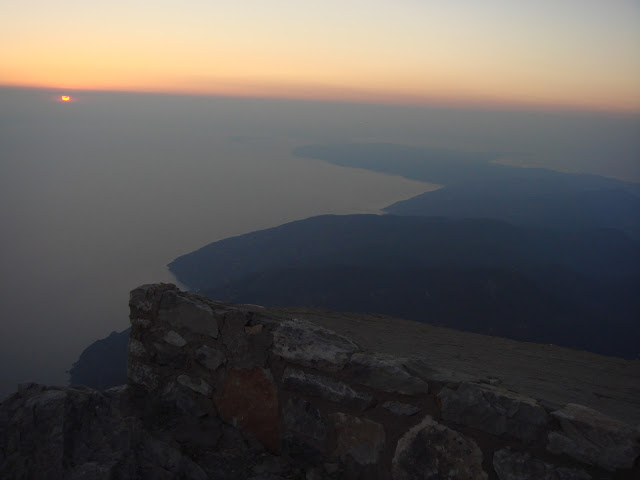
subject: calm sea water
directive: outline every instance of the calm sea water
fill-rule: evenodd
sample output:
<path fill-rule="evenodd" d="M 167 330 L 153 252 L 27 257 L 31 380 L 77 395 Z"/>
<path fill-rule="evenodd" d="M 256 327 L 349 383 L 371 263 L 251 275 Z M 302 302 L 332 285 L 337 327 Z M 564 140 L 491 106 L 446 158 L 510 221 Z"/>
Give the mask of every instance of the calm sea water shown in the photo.
<path fill-rule="evenodd" d="M 312 143 L 354 141 L 386 141 L 464 150 L 504 152 L 504 162 L 602 174 L 640 181 L 638 117 L 578 114 L 470 111 L 265 100 L 253 100 L 105 93 L 78 93 L 73 104 L 55 102 L 56 92 L 0 88 L 0 262 L 0 397 L 11 391 L 20 380 L 64 385 L 68 368 L 90 342 L 128 326 L 128 291 L 141 283 L 173 281 L 165 265 L 174 258 L 215 240 L 319 214 L 372 213 L 395 201 L 411 197 L 436 186 L 360 170 L 347 169 L 291 156 L 294 146 Z"/>

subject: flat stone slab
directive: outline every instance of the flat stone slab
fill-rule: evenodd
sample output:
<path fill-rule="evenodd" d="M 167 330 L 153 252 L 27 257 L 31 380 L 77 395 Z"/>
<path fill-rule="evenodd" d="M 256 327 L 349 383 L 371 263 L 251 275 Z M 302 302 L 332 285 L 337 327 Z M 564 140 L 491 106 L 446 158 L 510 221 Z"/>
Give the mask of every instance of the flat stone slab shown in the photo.
<path fill-rule="evenodd" d="M 428 383 L 409 372 L 405 365 L 409 359 L 395 357 L 387 354 L 371 353 L 362 352 L 353 354 L 349 363 L 349 369 L 351 374 L 355 381 L 364 385 L 387 392 L 398 393 L 410 395 L 423 394 L 428 393 L 429 389 Z"/>
<path fill-rule="evenodd" d="M 443 420 L 464 425 L 497 435 L 504 435 L 523 440 L 534 440 L 550 420 L 544 408 L 537 403 L 534 399 L 485 384 L 479 384 L 464 382 L 456 388 L 446 387 L 439 392 L 438 397 L 440 401 Z"/>
<path fill-rule="evenodd" d="M 273 336 L 273 352 L 291 363 L 327 371 L 339 371 L 346 365 L 350 358 L 359 348 L 355 343 L 331 330 L 300 319 L 284 320 L 276 329 Z"/>
<path fill-rule="evenodd" d="M 580 461 L 593 465 L 597 465 L 609 470 L 624 469 L 632 468 L 636 460 L 640 455 L 640 428 L 623 423 L 582 405 L 568 404 L 563 409 L 553 412 L 552 416 L 560 422 L 561 431 L 549 433 L 549 443 L 547 448 L 550 452 L 558 454 L 564 453 Z"/>
<path fill-rule="evenodd" d="M 404 416 L 412 416 L 420 412 L 422 409 L 413 405 L 400 402 L 393 401 L 389 401 L 382 404 L 382 407 L 393 413 L 397 415 Z"/>
<path fill-rule="evenodd" d="M 217 338 L 219 333 L 218 321 L 214 316 L 212 308 L 204 302 L 189 296 L 173 291 L 167 291 L 162 294 L 160 302 L 160 309 L 158 313 L 158 321 L 162 323 L 167 323 L 176 328 L 182 328 L 188 330 L 189 332 Z"/>
<path fill-rule="evenodd" d="M 307 396 L 318 397 L 350 407 L 360 410 L 364 410 L 371 406 L 376 400 L 370 395 L 363 392 L 358 392 L 345 383 L 337 380 L 307 373 L 293 368 L 286 368 L 283 374 L 282 383 L 285 389 L 303 394 Z"/>

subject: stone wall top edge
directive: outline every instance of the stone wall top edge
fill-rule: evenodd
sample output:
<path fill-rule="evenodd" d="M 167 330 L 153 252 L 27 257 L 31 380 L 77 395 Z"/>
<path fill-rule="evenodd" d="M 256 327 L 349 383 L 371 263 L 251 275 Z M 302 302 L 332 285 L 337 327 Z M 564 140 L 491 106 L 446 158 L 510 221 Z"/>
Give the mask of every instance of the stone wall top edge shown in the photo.
<path fill-rule="evenodd" d="M 313 323 L 323 335 L 323 340 L 330 343 L 334 337 L 340 344 L 336 357 L 316 363 L 310 358 L 304 358 L 302 362 L 294 355 L 287 356 L 287 347 L 281 343 L 284 339 L 280 338 L 280 344 L 276 341 L 272 352 L 281 358 L 285 365 L 290 365 L 295 368 L 310 369 L 329 376 L 342 372 L 348 375 L 352 356 L 381 356 L 388 359 L 394 357 L 399 365 L 406 365 L 408 377 L 414 381 L 418 377 L 429 384 L 430 395 L 437 394 L 445 388 L 458 388 L 462 385 L 469 384 L 474 385 L 482 391 L 500 393 L 526 403 L 538 405 L 550 414 L 565 408 L 565 404 L 560 405 L 547 402 L 543 399 L 529 396 L 511 388 L 507 388 L 500 384 L 500 379 L 494 378 L 475 377 L 464 372 L 456 371 L 447 371 L 433 365 L 426 365 L 424 361 L 410 355 L 389 355 L 361 348 L 350 338 L 307 319 L 301 322 L 294 316 L 258 305 L 248 304 L 237 304 L 212 300 L 199 294 L 184 291 L 173 284 L 159 284 L 144 284 L 132 290 L 130 294 L 130 305 L 132 310 L 158 303 L 161 296 L 168 292 L 173 292 L 179 297 L 204 304 L 212 308 L 215 316 L 235 312 L 253 314 L 247 325 L 261 324 L 273 333 L 281 326 L 290 326 L 293 322 L 303 324 Z M 419 367 L 429 368 L 429 372 L 418 372 Z M 313 349 L 303 354 L 314 354 Z"/>

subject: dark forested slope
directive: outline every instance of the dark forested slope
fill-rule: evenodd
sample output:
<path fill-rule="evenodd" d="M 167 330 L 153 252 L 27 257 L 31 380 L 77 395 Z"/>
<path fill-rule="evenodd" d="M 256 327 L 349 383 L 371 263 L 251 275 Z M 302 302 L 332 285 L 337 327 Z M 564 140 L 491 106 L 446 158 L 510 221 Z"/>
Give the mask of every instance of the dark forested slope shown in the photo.
<path fill-rule="evenodd" d="M 640 339 L 638 303 L 626 293 L 637 287 L 637 273 L 640 269 L 640 245 L 621 231 L 611 229 L 557 230 L 516 227 L 503 222 L 487 220 L 455 220 L 425 217 L 352 215 L 348 216 L 320 216 L 216 242 L 175 260 L 169 266 L 180 282 L 215 299 L 271 305 L 306 305 L 345 311 L 377 312 L 472 331 L 586 349 L 602 353 L 635 357 Z"/>

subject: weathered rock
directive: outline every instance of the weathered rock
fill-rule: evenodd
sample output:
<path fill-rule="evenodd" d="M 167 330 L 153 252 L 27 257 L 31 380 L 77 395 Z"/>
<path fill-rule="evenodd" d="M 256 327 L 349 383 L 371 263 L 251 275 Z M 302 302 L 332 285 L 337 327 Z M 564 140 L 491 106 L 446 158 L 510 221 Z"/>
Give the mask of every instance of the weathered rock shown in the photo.
<path fill-rule="evenodd" d="M 583 470 L 555 466 L 541 460 L 534 458 L 529 453 L 512 452 L 510 449 L 506 448 L 495 452 L 493 459 L 493 467 L 500 480 L 591 480 L 591 476 Z"/>
<path fill-rule="evenodd" d="M 323 461 L 325 454 L 324 450 L 308 441 L 301 436 L 291 432 L 285 432 L 282 437 L 282 453 L 294 459 L 302 465 L 311 466 L 317 465 Z"/>
<path fill-rule="evenodd" d="M 217 339 L 219 330 L 217 320 L 214 316 L 211 307 L 202 301 L 194 297 L 179 293 L 177 290 L 168 290 L 163 292 L 160 302 L 160 308 L 158 312 L 158 322 L 168 324 L 179 329 L 183 328 L 192 333 L 206 335 Z"/>
<path fill-rule="evenodd" d="M 487 384 L 493 386 L 498 386 L 502 384 L 502 380 L 498 378 L 494 377 L 484 377 L 477 380 L 476 383 Z"/>
<path fill-rule="evenodd" d="M 355 353 L 351 358 L 349 364 L 349 368 L 355 381 L 367 386 L 388 392 L 393 392 L 410 395 L 429 393 L 428 383 L 417 377 L 408 371 L 405 366 L 407 359 L 376 353 Z"/>
<path fill-rule="evenodd" d="M 336 380 L 306 373 L 296 369 L 286 368 L 283 374 L 282 380 L 282 384 L 285 389 L 313 397 L 319 397 L 357 409 L 364 410 L 372 405 L 376 401 L 371 395 L 361 392 L 356 391 L 343 382 Z"/>
<path fill-rule="evenodd" d="M 463 373 L 445 371 L 429 351 L 424 358 L 402 358 L 361 352 L 355 342 L 307 321 L 289 320 L 287 308 L 259 311 L 252 307 L 235 307 L 184 293 L 169 285 L 143 286 L 132 293 L 132 326 L 129 347 L 129 385 L 112 392 L 94 392 L 84 387 L 62 389 L 23 384 L 16 395 L 0 405 L 0 478 L 98 478 L 145 479 L 202 478 L 274 480 L 292 478 L 368 478 L 485 478 L 480 451 L 470 436 L 477 438 L 487 453 L 497 451 L 493 457 L 494 471 L 501 480 L 553 479 L 585 480 L 590 477 L 609 478 L 602 468 L 630 470 L 609 475 L 631 478 L 638 470 L 638 431 L 571 404 L 555 414 L 558 421 L 550 421 L 536 401 L 495 387 L 500 381 L 481 370 L 471 383 Z M 428 417 L 404 434 L 398 443 L 384 446 L 417 421 L 420 408 L 451 423 L 461 423 L 466 436 Z M 551 428 L 548 447 L 555 454 L 542 452 L 540 459 L 501 448 L 509 444 L 521 450 L 530 444 L 537 455 Z M 264 446 L 275 452 L 282 448 L 283 469 L 257 459 L 265 455 Z M 371 408 L 364 418 L 357 415 L 381 400 L 382 408 Z M 435 400 L 426 392 L 443 389 Z M 298 465 L 289 469 L 287 458 L 294 458 Z M 277 372 L 277 384 L 267 367 Z M 315 312 L 308 317 L 323 321 Z M 333 318 L 327 325 L 339 328 Z M 362 343 L 369 341 L 363 332 Z"/>
<path fill-rule="evenodd" d="M 93 480 L 148 478 L 168 479 L 173 478 L 189 478 L 204 480 L 208 477 L 200 466 L 182 454 L 179 448 L 170 442 L 158 438 L 146 431 L 140 420 L 120 410 L 121 398 L 128 391 L 122 388 L 101 392 L 87 388 L 65 388 L 30 385 L 0 404 L 0 416 L 3 420 L 0 426 L 0 478 L 31 478 Z"/>
<path fill-rule="evenodd" d="M 261 457 L 259 462 L 251 469 L 253 474 L 261 475 L 261 477 L 251 477 L 254 478 L 268 478 L 267 475 L 280 475 L 286 472 L 289 466 L 283 458 L 279 456 L 264 454 Z M 283 477 L 274 477 L 278 479 Z"/>
<path fill-rule="evenodd" d="M 205 367 L 212 371 L 214 371 L 227 362 L 224 354 L 220 351 L 211 347 L 203 345 L 196 349 L 195 354 L 196 361 Z"/>
<path fill-rule="evenodd" d="M 400 402 L 393 401 L 389 401 L 382 404 L 382 407 L 393 413 L 397 415 L 404 416 L 412 416 L 420 412 L 421 408 L 408 404 Z"/>
<path fill-rule="evenodd" d="M 339 371 L 346 365 L 350 357 L 360 349 L 354 342 L 330 330 L 306 321 L 297 319 L 283 321 L 276 329 L 273 338 L 273 352 L 292 363 L 328 371 Z"/>
<path fill-rule="evenodd" d="M 132 318 L 131 317 L 130 322 L 133 327 L 137 327 L 142 329 L 146 329 L 150 327 L 152 323 L 149 319 L 141 318 Z"/>
<path fill-rule="evenodd" d="M 504 389 L 484 384 L 466 382 L 459 385 L 457 389 L 446 387 L 442 389 L 438 395 L 441 403 L 442 418 L 446 421 L 453 422 L 476 428 L 495 435 L 504 435 L 523 440 L 534 440 L 547 424 L 549 419 L 545 410 L 534 399 L 511 392 Z"/>
<path fill-rule="evenodd" d="M 127 373 L 128 383 L 144 386 L 147 390 L 152 391 L 159 387 L 159 377 L 150 366 L 145 364 L 133 357 L 129 357 Z"/>
<path fill-rule="evenodd" d="M 411 374 L 427 382 L 433 382 L 441 384 L 456 384 L 467 381 L 474 381 L 474 377 L 463 372 L 451 370 L 419 358 L 407 358 L 403 364 L 404 368 Z"/>
<path fill-rule="evenodd" d="M 431 417 L 427 416 L 422 422 L 409 430 L 398 442 L 392 462 L 392 475 L 394 480 L 485 480 L 487 475 L 482 468 L 482 453 L 474 441 L 449 428 L 434 421 Z"/>
<path fill-rule="evenodd" d="M 598 465 L 608 470 L 627 469 L 632 468 L 636 460 L 640 455 L 640 427 L 635 428 L 582 405 L 574 404 L 567 404 L 564 408 L 551 413 L 560 423 L 561 431 L 550 432 L 548 436 L 549 443 L 547 448 L 550 452 L 558 454 L 564 453 L 580 461 L 593 465 Z"/>
<path fill-rule="evenodd" d="M 249 335 L 257 335 L 261 333 L 262 333 L 264 325 L 258 324 L 257 325 L 249 326 L 245 326 L 244 329 L 246 334 Z"/>
<path fill-rule="evenodd" d="M 252 434 L 266 447 L 273 452 L 277 452 L 279 448 L 279 405 L 277 393 L 270 371 L 258 367 L 248 370 L 233 369 L 229 372 L 222 387 L 222 393 L 213 397 L 222 419 Z"/>
<path fill-rule="evenodd" d="M 224 313 L 224 323 L 222 329 L 222 340 L 224 345 L 227 349 L 232 354 L 234 363 L 238 368 L 250 368 L 257 364 L 249 353 L 249 345 L 248 336 L 245 331 L 245 327 L 250 320 L 247 312 L 236 310 Z"/>
<path fill-rule="evenodd" d="M 323 465 L 325 471 L 330 475 L 335 474 L 339 469 L 339 464 L 337 463 L 329 462 L 325 462 Z"/>
<path fill-rule="evenodd" d="M 155 294 L 157 290 L 158 286 L 154 284 L 146 284 L 132 290 L 129 297 L 129 304 L 132 315 L 131 319 L 144 319 L 143 315 L 147 315 L 151 314 L 152 308 L 155 298 Z M 141 314 L 140 317 L 133 314 Z"/>
<path fill-rule="evenodd" d="M 176 332 L 172 330 L 171 330 L 167 332 L 163 338 L 165 342 L 178 347 L 181 347 L 187 344 L 187 342 L 181 335 Z"/>
<path fill-rule="evenodd" d="M 162 404 L 165 408 L 169 408 L 173 407 L 184 415 L 188 415 L 192 419 L 197 419 L 209 415 L 215 415 L 215 407 L 208 396 L 202 394 L 196 395 L 192 395 L 193 388 L 180 382 L 177 380 L 166 383 L 159 398 Z M 197 388 L 200 385 L 192 385 Z"/>
<path fill-rule="evenodd" d="M 384 448 L 386 439 L 384 427 L 380 424 L 367 419 L 363 419 L 342 413 L 336 413 L 330 415 L 335 427 L 337 439 L 337 445 L 335 454 L 344 460 L 348 456 L 352 457 L 358 464 L 362 465 L 377 464 Z"/>
<path fill-rule="evenodd" d="M 195 392 L 205 396 L 209 396 L 211 394 L 212 390 L 211 386 L 206 382 L 203 379 L 195 380 L 184 374 L 178 376 L 176 380 L 180 384 L 194 391 Z"/>
<path fill-rule="evenodd" d="M 322 442 L 325 440 L 327 433 L 325 422 L 319 410 L 309 402 L 300 398 L 292 397 L 287 403 L 283 412 L 285 425 L 289 431 L 309 437 L 317 441 Z"/>
<path fill-rule="evenodd" d="M 153 342 L 152 344 L 154 348 L 153 355 L 153 363 L 160 365 L 169 365 L 174 368 L 179 369 L 183 369 L 187 367 L 188 359 L 188 355 L 184 349 L 172 345 L 164 342 Z"/>
<path fill-rule="evenodd" d="M 134 339 L 130 338 L 128 344 L 128 351 L 129 355 L 144 357 L 147 353 L 146 349 L 142 343 Z"/>

